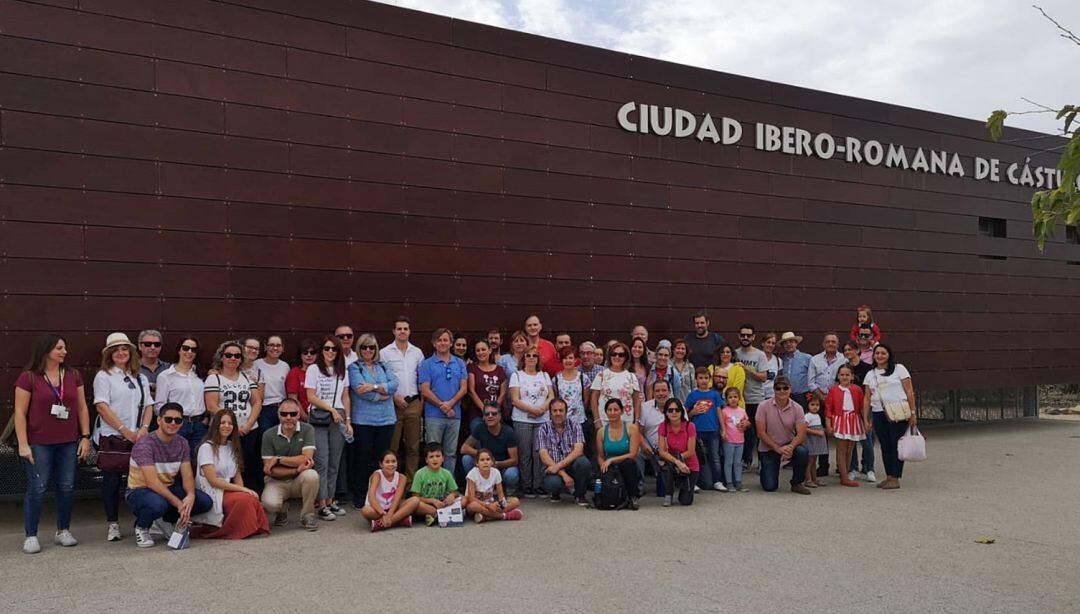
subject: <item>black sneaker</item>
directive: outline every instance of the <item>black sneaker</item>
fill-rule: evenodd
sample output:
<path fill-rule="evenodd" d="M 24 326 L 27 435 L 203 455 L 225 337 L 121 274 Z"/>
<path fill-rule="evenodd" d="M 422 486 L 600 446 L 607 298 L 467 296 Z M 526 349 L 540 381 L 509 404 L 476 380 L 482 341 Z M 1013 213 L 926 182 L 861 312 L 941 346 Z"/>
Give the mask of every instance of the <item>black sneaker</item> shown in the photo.
<path fill-rule="evenodd" d="M 524 489 L 524 498 L 530 499 L 534 499 L 537 498 L 537 493 L 531 489 Z"/>
<path fill-rule="evenodd" d="M 636 510 L 635 511 L 639 509 L 639 499 L 636 497 L 631 497 L 630 500 L 629 505 L 629 509 L 634 510 Z"/>
<path fill-rule="evenodd" d="M 575 503 L 579 506 L 586 507 L 589 505 L 588 500 L 583 496 L 575 496 L 574 499 Z"/>
<path fill-rule="evenodd" d="M 549 500 L 552 503 L 557 503 L 561 501 L 561 497 L 559 493 L 554 493 L 550 495 Z"/>
<path fill-rule="evenodd" d="M 323 507 L 315 514 L 319 519 L 325 521 L 333 521 L 337 519 L 337 516 L 327 507 Z"/>

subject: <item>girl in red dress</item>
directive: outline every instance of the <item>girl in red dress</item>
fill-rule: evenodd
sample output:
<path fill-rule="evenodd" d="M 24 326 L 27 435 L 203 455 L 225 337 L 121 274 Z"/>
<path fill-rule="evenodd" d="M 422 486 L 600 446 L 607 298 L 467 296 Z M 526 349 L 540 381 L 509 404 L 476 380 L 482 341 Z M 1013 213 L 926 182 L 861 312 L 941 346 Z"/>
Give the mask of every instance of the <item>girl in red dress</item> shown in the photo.
<path fill-rule="evenodd" d="M 857 487 L 858 483 L 850 479 L 846 469 L 850 464 L 854 443 L 866 438 L 861 411 L 863 400 L 863 394 L 860 387 L 853 383 L 854 372 L 850 364 L 843 364 L 837 372 L 838 383 L 831 388 L 825 400 L 826 434 L 831 433 L 836 440 L 842 486 Z"/>

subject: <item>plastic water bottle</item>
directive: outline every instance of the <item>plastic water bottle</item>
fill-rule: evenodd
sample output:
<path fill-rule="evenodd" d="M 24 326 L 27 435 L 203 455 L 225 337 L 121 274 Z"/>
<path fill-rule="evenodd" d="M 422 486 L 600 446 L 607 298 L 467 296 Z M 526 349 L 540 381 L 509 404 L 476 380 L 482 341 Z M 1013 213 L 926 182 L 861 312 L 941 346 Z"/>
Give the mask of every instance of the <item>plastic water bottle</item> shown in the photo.
<path fill-rule="evenodd" d="M 342 434 L 345 439 L 346 443 L 352 444 L 354 441 L 354 437 L 347 432 L 346 425 L 343 421 L 338 426 Z"/>
<path fill-rule="evenodd" d="M 601 479 L 600 480 L 599 478 L 595 480 L 594 487 L 594 495 L 598 497 L 600 496 L 602 484 Z"/>

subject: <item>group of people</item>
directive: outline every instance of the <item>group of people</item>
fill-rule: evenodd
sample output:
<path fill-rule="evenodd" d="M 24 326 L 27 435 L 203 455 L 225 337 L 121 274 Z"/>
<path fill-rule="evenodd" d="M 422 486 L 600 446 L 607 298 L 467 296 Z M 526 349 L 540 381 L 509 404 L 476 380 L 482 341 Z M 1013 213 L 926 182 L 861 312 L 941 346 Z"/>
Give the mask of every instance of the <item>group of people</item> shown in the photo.
<path fill-rule="evenodd" d="M 374 531 L 412 524 L 414 518 L 433 525 L 440 509 L 457 504 L 477 522 L 521 519 L 520 498 L 568 496 L 584 507 L 605 476 L 621 478 L 629 509 L 637 509 L 650 471 L 663 506 L 690 505 L 702 489 L 744 493 L 743 472 L 752 468 L 756 448 L 760 485 L 766 491 L 777 491 L 781 465 L 792 467 L 791 491 L 807 495 L 829 475 L 829 437 L 835 438 L 840 484 L 858 487 L 858 477 L 875 482 L 873 435 L 879 440 L 887 476 L 878 487 L 896 490 L 904 468 L 896 453 L 896 442 L 916 416 L 892 423 L 884 411 L 890 402 L 916 407 L 910 375 L 885 343 L 868 307 L 863 306 L 841 351 L 840 334 L 826 333 L 821 352 L 812 356 L 798 350 L 803 338 L 791 332 L 758 335 L 751 324 L 740 325 L 736 347 L 711 330 L 707 313 L 697 313 L 685 338 L 650 345 L 646 327 L 633 327 L 630 342 L 575 343 L 567 332 L 544 340 L 539 316 L 530 315 L 504 348 L 500 329 L 471 341 L 443 327 L 433 330 L 429 357 L 411 342 L 411 321 L 402 315 L 393 322 L 393 341 L 380 348 L 373 333 L 358 335 L 346 324 L 317 341 L 301 340 L 293 366 L 284 361 L 282 336 L 240 338 L 219 344 L 202 372 L 203 345 L 192 335 L 177 339 L 175 363 L 162 361 L 163 333 L 144 329 L 133 343 L 124 332 L 108 335 L 93 383 L 94 424 L 79 371 L 64 367 L 68 346 L 59 334 L 42 334 L 16 384 L 14 426 L 27 479 L 24 552 L 41 551 L 37 533 L 44 493 L 53 479 L 57 495 L 57 545 L 77 545 L 70 531 L 75 465 L 95 453 L 101 475 L 107 541 L 121 540 L 120 503 L 125 500 L 133 512 L 136 545 L 153 547 L 156 535 L 188 527 L 194 537 L 241 539 L 288 524 L 289 499 L 300 499 L 300 526 L 311 531 L 346 514 L 346 496 Z"/>

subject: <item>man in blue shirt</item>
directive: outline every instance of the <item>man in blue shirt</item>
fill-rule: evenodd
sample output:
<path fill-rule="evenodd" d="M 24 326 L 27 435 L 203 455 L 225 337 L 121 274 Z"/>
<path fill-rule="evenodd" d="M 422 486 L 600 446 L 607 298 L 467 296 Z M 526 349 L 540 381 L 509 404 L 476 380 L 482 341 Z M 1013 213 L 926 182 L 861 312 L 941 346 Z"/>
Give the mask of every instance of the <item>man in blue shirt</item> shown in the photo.
<path fill-rule="evenodd" d="M 782 334 L 779 344 L 783 351 L 780 355 L 783 362 L 782 372 L 789 380 L 792 390 L 791 398 L 806 410 L 808 403 L 808 394 L 811 390 L 811 386 L 808 380 L 808 373 L 811 356 L 796 349 L 804 338 L 789 331 Z"/>
<path fill-rule="evenodd" d="M 432 342 L 436 352 L 419 365 L 418 379 L 424 403 L 426 442 L 440 442 L 446 454 L 445 468 L 453 474 L 457 456 L 461 411 L 460 402 L 467 392 L 467 374 L 465 362 L 450 353 L 452 338 L 452 332 L 445 328 L 437 328 L 432 335 Z"/>

